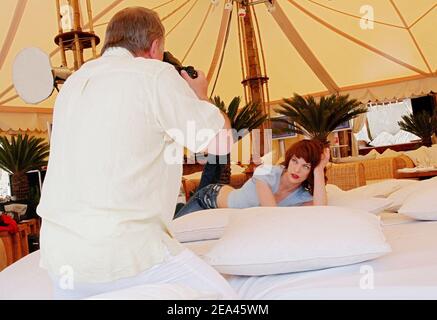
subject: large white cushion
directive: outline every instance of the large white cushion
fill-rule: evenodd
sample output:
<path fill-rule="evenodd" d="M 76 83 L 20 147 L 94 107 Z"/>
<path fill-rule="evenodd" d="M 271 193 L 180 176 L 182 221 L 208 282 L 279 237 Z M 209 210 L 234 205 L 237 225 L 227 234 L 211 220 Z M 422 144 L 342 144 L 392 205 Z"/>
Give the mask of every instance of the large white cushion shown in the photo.
<path fill-rule="evenodd" d="M 398 212 L 418 220 L 437 220 L 437 179 L 434 178 L 427 181 L 422 185 L 423 187 L 417 190 L 408 197 L 398 211 Z"/>
<path fill-rule="evenodd" d="M 203 210 L 191 213 L 171 221 L 170 228 L 176 239 L 180 242 L 188 242 L 206 240 L 219 239 L 223 234 L 224 230 L 228 223 L 230 214 L 242 209 L 210 209 L 208 210 Z"/>
<path fill-rule="evenodd" d="M 336 206 L 347 207 L 356 209 L 360 209 L 374 214 L 378 214 L 382 212 L 391 205 L 392 201 L 384 198 L 370 197 L 366 196 L 362 196 L 356 193 L 351 193 L 342 190 L 335 185 L 327 184 L 326 189 L 327 190 L 328 204 L 330 206 Z"/>
<path fill-rule="evenodd" d="M 388 179 L 380 182 L 367 185 L 360 187 L 347 191 L 351 195 L 355 195 L 359 197 L 382 197 L 386 198 L 392 193 L 396 191 L 405 186 L 409 185 L 411 180 L 405 179 Z"/>
<path fill-rule="evenodd" d="M 408 197 L 414 193 L 419 191 L 425 186 L 428 181 L 426 180 L 423 181 L 411 180 L 410 184 L 407 185 L 394 192 L 388 196 L 387 200 L 389 200 L 392 202 L 390 206 L 385 209 L 388 210 L 386 211 L 397 212 Z"/>
<path fill-rule="evenodd" d="M 375 258 L 390 252 L 391 248 L 386 241 L 382 232 L 379 218 L 361 210 L 337 207 L 277 207 L 273 208 L 261 207 L 242 209 L 240 214 L 233 215 L 223 237 L 205 254 L 204 259 L 221 273 L 240 275 L 266 275 L 319 269 L 355 263 Z"/>
<path fill-rule="evenodd" d="M 326 189 L 328 196 L 331 195 L 335 196 L 336 195 L 341 195 L 345 193 L 345 191 L 341 189 L 341 188 L 336 185 L 332 184 L 326 184 Z"/>
<path fill-rule="evenodd" d="M 358 197 L 354 195 L 350 195 L 346 194 L 347 195 L 333 196 L 328 196 L 328 206 L 334 206 L 343 207 L 362 210 L 370 213 L 377 214 L 382 212 L 391 206 L 392 203 L 393 202 L 385 198 L 371 197 L 364 198 Z"/>

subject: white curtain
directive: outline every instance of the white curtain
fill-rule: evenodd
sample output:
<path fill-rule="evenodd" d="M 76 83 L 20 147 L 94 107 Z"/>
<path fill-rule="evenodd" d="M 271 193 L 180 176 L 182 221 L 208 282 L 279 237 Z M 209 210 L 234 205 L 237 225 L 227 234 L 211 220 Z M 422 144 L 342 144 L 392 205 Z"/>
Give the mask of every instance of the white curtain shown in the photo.
<path fill-rule="evenodd" d="M 398 123 L 403 115 L 412 113 L 411 99 L 407 99 L 398 102 L 375 105 L 371 105 L 368 111 L 367 116 L 369 127 L 370 132 L 373 139 L 383 132 L 386 132 L 392 135 L 396 135 L 400 129 Z"/>
<path fill-rule="evenodd" d="M 358 145 L 357 141 L 356 136 L 363 128 L 366 122 L 367 116 L 366 112 L 353 119 L 352 133 L 351 137 L 352 141 L 352 156 L 358 156 Z"/>

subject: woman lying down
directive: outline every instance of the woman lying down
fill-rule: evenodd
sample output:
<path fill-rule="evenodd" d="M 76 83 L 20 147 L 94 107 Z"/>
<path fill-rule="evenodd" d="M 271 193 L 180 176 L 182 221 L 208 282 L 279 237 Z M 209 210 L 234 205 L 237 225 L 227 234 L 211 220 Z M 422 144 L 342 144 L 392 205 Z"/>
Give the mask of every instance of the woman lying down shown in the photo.
<path fill-rule="evenodd" d="M 216 184 L 210 184 L 197 191 L 183 207 L 175 213 L 175 218 L 200 210 L 218 208 L 244 208 L 260 206 L 266 206 L 273 207 L 278 206 L 327 205 L 327 198 L 325 186 L 325 168 L 329 160 L 330 155 L 329 148 L 324 149 L 321 143 L 315 140 L 302 140 L 292 145 L 285 154 L 285 160 L 281 165 L 273 166 L 260 166 L 256 168 L 252 177 L 239 189 L 235 189 L 228 185 Z"/>

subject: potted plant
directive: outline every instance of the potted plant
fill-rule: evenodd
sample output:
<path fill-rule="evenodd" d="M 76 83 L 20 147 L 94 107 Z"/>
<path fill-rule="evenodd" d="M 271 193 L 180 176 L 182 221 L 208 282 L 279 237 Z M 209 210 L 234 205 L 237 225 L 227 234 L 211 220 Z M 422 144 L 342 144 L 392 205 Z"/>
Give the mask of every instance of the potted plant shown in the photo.
<path fill-rule="evenodd" d="M 302 134 L 309 138 L 318 140 L 327 146 L 329 145 L 328 138 L 329 134 L 339 125 L 354 118 L 363 113 L 367 113 L 367 107 L 355 99 L 349 99 L 349 95 L 340 95 L 334 94 L 327 97 L 321 97 L 318 103 L 313 96 L 308 96 L 304 97 L 296 94 L 291 99 L 284 98 L 280 108 L 274 110 L 279 114 L 287 116 L 287 119 L 272 119 L 272 121 L 283 122 L 289 124 L 293 127 L 291 130 L 298 134 Z"/>
<path fill-rule="evenodd" d="M 238 132 L 242 130 L 247 130 L 247 132 L 259 127 L 267 119 L 267 115 L 261 115 L 258 110 L 259 104 L 250 102 L 241 108 L 239 108 L 241 100 L 241 97 L 234 97 L 227 107 L 224 101 L 219 96 L 215 96 L 212 101 L 220 110 L 227 114 L 232 128 Z M 212 182 L 219 180 L 219 183 L 226 184 L 230 183 L 231 170 L 230 157 L 230 153 L 226 157 L 226 164 L 220 164 L 218 155 L 216 158 L 215 164 L 207 162 L 204 168 L 201 181 L 198 188 L 200 188 Z M 238 135 L 238 141 L 242 139 L 242 135 Z"/>
<path fill-rule="evenodd" d="M 18 133 L 17 137 L 13 136 L 10 141 L 5 137 L 0 137 L 0 168 L 11 174 L 12 194 L 17 201 L 24 200 L 29 200 L 30 192 L 28 177 L 27 178 L 26 172 L 40 168 L 47 165 L 47 161 L 49 153 L 49 145 L 45 142 L 43 138 L 29 137 L 26 133 L 24 136 Z"/>
<path fill-rule="evenodd" d="M 437 116 L 435 112 L 432 114 L 426 111 L 421 111 L 423 112 L 413 113 L 406 115 L 402 116 L 402 120 L 398 122 L 399 127 L 403 130 L 411 133 L 417 136 L 421 139 L 423 145 L 429 147 L 432 145 L 432 137 L 434 133 L 437 129 Z"/>

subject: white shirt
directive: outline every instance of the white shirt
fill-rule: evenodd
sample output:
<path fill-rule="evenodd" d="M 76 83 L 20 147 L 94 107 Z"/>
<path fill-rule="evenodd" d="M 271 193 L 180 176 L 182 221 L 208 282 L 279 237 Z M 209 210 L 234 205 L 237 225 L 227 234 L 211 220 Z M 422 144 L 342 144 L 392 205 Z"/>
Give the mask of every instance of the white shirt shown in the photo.
<path fill-rule="evenodd" d="M 212 129 L 215 135 L 223 126 L 224 120 L 218 109 L 210 103 L 199 100 L 192 90 L 171 65 L 154 59 L 135 58 L 125 48 L 111 48 L 102 57 L 85 64 L 66 81 L 57 98 L 55 105 L 49 164 L 43 187 L 38 213 L 43 219 L 41 234 L 41 265 L 54 275 L 61 276 L 69 270 L 74 272 L 74 281 L 85 282 L 106 282 L 135 275 L 162 261 L 167 248 L 174 253 L 180 248 L 167 232 L 167 224 L 172 220 L 181 181 L 182 164 L 167 164 L 165 158 L 169 155 L 180 161 L 183 154 L 183 146 L 187 146 L 194 152 L 204 149 L 210 141 L 211 137 L 192 145 L 186 141 L 189 122 L 194 121 L 197 129 Z"/>

